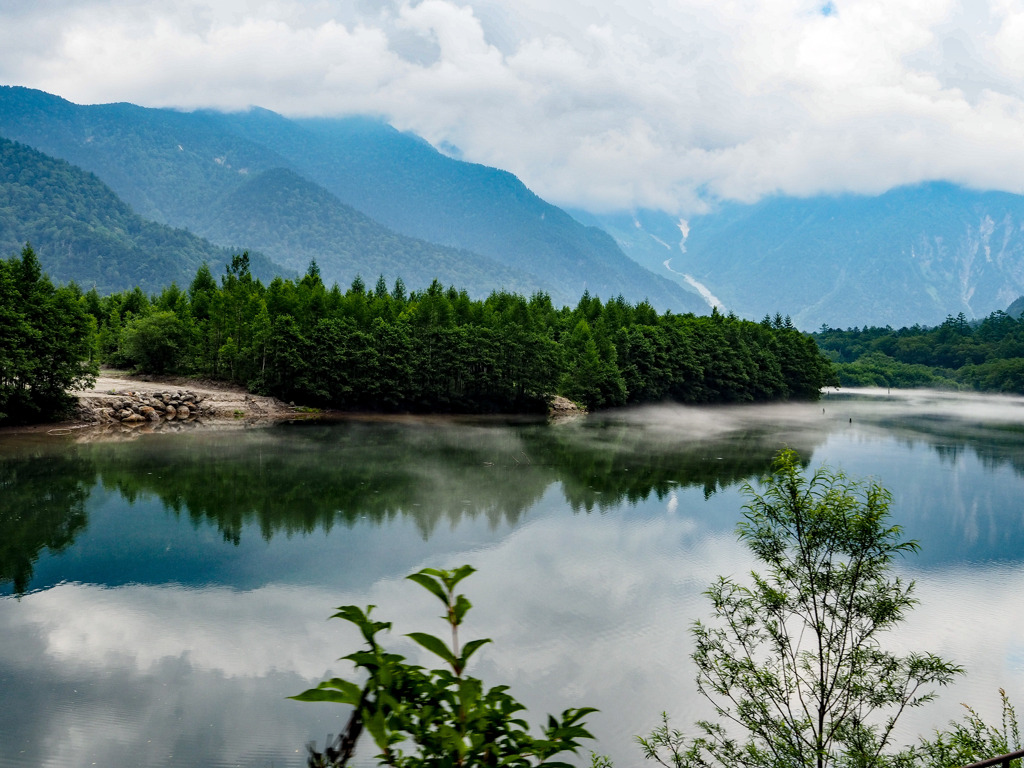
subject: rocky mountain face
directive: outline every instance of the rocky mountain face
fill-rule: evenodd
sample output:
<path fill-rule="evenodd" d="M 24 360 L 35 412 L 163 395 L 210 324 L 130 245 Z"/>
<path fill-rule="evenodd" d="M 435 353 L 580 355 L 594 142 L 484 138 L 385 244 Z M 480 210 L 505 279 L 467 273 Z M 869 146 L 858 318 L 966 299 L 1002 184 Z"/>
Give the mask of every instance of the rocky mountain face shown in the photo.
<path fill-rule="evenodd" d="M 969 318 L 983 317 L 1010 304 L 1024 292 L 1024 196 L 998 192 L 977 192 L 941 182 L 896 189 L 876 197 L 849 195 L 803 199 L 776 197 L 751 205 L 725 204 L 708 214 L 683 220 L 652 212 L 614 217 L 589 217 L 589 221 L 606 226 L 626 252 L 645 265 L 676 279 L 700 284 L 725 309 L 752 319 L 777 312 L 790 315 L 798 326 L 811 331 L 825 324 L 837 326 L 937 324 L 962 312 Z"/>

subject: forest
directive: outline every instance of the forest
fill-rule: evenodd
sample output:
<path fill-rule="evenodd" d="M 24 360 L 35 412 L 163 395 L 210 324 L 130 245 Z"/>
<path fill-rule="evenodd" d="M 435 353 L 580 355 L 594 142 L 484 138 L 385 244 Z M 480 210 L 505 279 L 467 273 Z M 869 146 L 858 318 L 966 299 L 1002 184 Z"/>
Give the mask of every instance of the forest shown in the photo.
<path fill-rule="evenodd" d="M 65 412 L 74 401 L 68 391 L 87 385 L 98 371 L 94 352 L 96 322 L 86 312 L 82 293 L 74 286 L 55 287 L 44 273 L 33 249 L 27 244 L 19 256 L 0 261 L 0 423 L 40 421 Z"/>
<path fill-rule="evenodd" d="M 590 409 L 669 400 L 690 403 L 730 403 L 817 398 L 822 388 L 837 383 L 831 366 L 814 341 L 780 316 L 757 323 L 714 312 L 711 316 L 660 314 L 647 303 L 630 304 L 621 298 L 604 301 L 585 293 L 575 307 L 555 308 L 549 296 L 495 292 L 482 301 L 435 280 L 424 290 L 408 291 L 400 278 L 390 287 L 381 277 L 371 290 L 357 277 L 346 291 L 325 285 L 314 260 L 301 280 L 275 278 L 266 285 L 251 275 L 247 253 L 233 257 L 219 283 L 205 264 L 184 290 L 173 283 L 151 297 L 139 288 L 105 296 L 68 287 L 90 327 L 86 366 L 107 365 L 140 373 L 189 375 L 239 383 L 254 392 L 313 407 L 351 410 L 478 413 L 543 411 L 550 396 L 558 393 Z"/>
<path fill-rule="evenodd" d="M 835 364 L 841 386 L 938 387 L 1024 394 L 1024 323 L 1019 316 L 997 310 L 981 321 L 971 322 L 961 313 L 957 316 L 948 316 L 942 324 L 930 328 L 917 325 L 896 330 L 890 327 L 868 327 L 843 330 L 824 327 L 814 335 L 821 349 Z"/>

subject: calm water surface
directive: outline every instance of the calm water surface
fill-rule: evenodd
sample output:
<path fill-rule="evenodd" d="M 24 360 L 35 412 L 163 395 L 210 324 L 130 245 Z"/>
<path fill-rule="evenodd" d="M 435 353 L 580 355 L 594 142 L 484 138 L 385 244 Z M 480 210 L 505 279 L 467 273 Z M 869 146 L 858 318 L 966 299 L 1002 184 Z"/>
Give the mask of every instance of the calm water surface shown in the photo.
<path fill-rule="evenodd" d="M 707 711 L 695 695 L 688 626 L 710 612 L 702 591 L 717 574 L 743 574 L 755 564 L 733 536 L 744 499 L 739 487 L 765 473 L 775 450 L 789 445 L 814 466 L 824 463 L 879 480 L 894 493 L 893 517 L 923 549 L 898 567 L 917 582 L 920 604 L 891 643 L 895 648 L 932 650 L 962 663 L 969 674 L 935 703 L 905 719 L 901 737 L 908 741 L 958 716 L 962 700 L 995 718 L 1000 686 L 1024 707 L 1024 399 L 922 394 L 888 397 L 884 393 L 812 404 L 721 409 L 648 408 L 557 425 L 439 420 L 375 420 L 140 436 L 127 442 L 17 436 L 0 439 L 0 766 L 302 766 L 306 744 L 341 728 L 342 708 L 286 700 L 328 675 L 346 674 L 338 658 L 360 644 L 344 623 L 325 619 L 338 605 L 374 603 L 381 618 L 395 621 L 394 649 L 420 657 L 403 632 L 442 630 L 433 598 L 402 577 L 421 567 L 472 564 L 480 570 L 464 585 L 474 604 L 464 635 L 492 637 L 470 670 L 490 684 L 508 683 L 539 723 L 543 714 L 585 704 L 602 709 L 590 719 L 598 744 L 621 767 L 643 763 L 631 736 L 648 731 L 666 709 L 680 728 Z"/>

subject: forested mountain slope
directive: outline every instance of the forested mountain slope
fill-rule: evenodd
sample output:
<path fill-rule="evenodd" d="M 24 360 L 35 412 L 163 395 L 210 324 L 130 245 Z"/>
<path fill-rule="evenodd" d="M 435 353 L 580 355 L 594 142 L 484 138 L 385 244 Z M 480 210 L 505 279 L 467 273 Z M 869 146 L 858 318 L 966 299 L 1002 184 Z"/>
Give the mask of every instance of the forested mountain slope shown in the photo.
<path fill-rule="evenodd" d="M 528 275 L 476 254 L 445 247 L 397 234 L 341 202 L 329 192 L 286 168 L 276 168 L 257 174 L 212 205 L 201 221 L 200 231 L 217 242 L 259 242 L 264 253 L 283 264 L 302 273 L 314 258 L 322 273 L 329 281 L 340 280 L 347 286 L 357 274 L 370 283 L 382 274 L 391 282 L 400 277 L 411 287 L 425 287 L 438 275 L 459 275 L 482 294 L 498 289 L 528 294 L 542 290 L 541 284 Z"/>
<path fill-rule="evenodd" d="M 138 287 L 155 292 L 175 281 L 184 286 L 202 263 L 207 262 L 218 274 L 232 253 L 186 231 L 148 221 L 137 215 L 94 175 L 61 160 L 57 160 L 21 144 L 0 137 L 0 257 L 16 255 L 30 241 L 47 273 L 57 282 L 76 281 L 84 290 L 94 287 L 102 293 Z M 267 279 L 283 269 L 253 253 L 250 259 L 252 273 Z"/>
<path fill-rule="evenodd" d="M 696 294 L 655 275 L 624 255 L 611 237 L 601 229 L 583 226 L 563 210 L 543 201 L 509 172 L 446 157 L 418 137 L 402 133 L 379 121 L 365 118 L 286 120 L 264 109 L 219 116 L 226 126 L 287 156 L 299 171 L 371 217 L 404 234 L 477 252 L 536 274 L 549 284 L 557 285 L 576 298 L 586 289 L 593 295 L 648 299 L 655 307 L 706 312 L 707 307 Z"/>
<path fill-rule="evenodd" d="M 559 209 L 542 201 L 508 173 L 446 158 L 424 142 L 368 119 L 294 122 L 260 109 L 236 115 L 143 108 L 126 104 L 78 106 L 57 97 L 24 88 L 0 87 L 0 133 L 94 172 L 141 215 L 205 235 L 226 246 L 279 252 L 281 236 L 254 225 L 251 214 L 214 222 L 211 212 L 243 214 L 231 198 L 254 194 L 256 185 L 269 185 L 256 196 L 287 193 L 271 186 L 284 178 L 266 171 L 285 168 L 321 186 L 338 199 L 401 234 L 451 247 L 431 254 L 440 271 L 432 275 L 447 283 L 463 285 L 474 295 L 487 294 L 497 282 L 510 288 L 543 287 L 557 303 L 574 303 L 585 290 L 604 297 L 622 294 L 633 301 L 648 298 L 654 306 L 679 311 L 706 308 L 696 296 L 656 276 L 627 258 L 604 231 L 584 227 Z M 339 241 L 369 229 L 355 225 L 337 236 L 306 243 L 306 254 L 331 267 L 322 271 L 325 279 L 346 284 L 355 273 L 381 272 L 360 262 L 343 272 L 336 253 L 369 254 L 382 252 L 381 239 Z M 327 209 L 295 210 L 286 226 L 280 211 L 275 218 L 292 233 L 339 217 L 338 202 L 307 194 L 306 203 L 322 202 Z M 396 261 L 430 273 L 423 244 L 404 243 L 409 250 L 396 255 Z M 482 254 L 475 267 L 453 249 Z"/>
<path fill-rule="evenodd" d="M 1015 318 L 1018 319 L 1024 315 L 1024 296 L 1020 296 L 1010 304 L 1006 311 L 1006 313 Z"/>

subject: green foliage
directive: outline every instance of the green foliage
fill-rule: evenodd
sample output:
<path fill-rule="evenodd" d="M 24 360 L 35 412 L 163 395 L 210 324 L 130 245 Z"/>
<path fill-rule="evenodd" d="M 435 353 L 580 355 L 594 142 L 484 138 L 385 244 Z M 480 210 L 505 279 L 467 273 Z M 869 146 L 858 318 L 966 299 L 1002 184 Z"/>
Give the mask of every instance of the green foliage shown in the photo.
<path fill-rule="evenodd" d="M 977 323 L 971 323 L 962 315 L 948 317 L 941 325 L 931 328 L 916 326 L 895 330 L 890 327 L 839 330 L 824 327 L 814 336 L 824 353 L 834 360 L 841 386 L 920 387 L 926 386 L 1024 394 L 1024 322 L 1009 313 L 998 311 Z"/>
<path fill-rule="evenodd" d="M 11 253 L 27 241 L 32 242 L 48 273 L 57 281 L 75 281 L 104 293 L 139 286 L 147 290 L 158 290 L 173 280 L 183 280 L 205 261 L 224 264 L 230 252 L 181 229 L 175 229 L 143 219 L 95 176 L 65 162 L 47 156 L 23 145 L 0 138 L 0 254 Z M 266 274 L 281 270 L 261 257 L 259 273 Z"/>
<path fill-rule="evenodd" d="M 130 320 L 123 332 L 123 347 L 125 356 L 128 361 L 142 369 L 156 373 L 163 373 L 173 369 L 184 342 L 184 329 L 182 323 L 173 311 L 158 311 Z"/>
<path fill-rule="evenodd" d="M 472 604 L 464 595 L 454 592 L 458 584 L 475 570 L 468 564 L 452 570 L 427 568 L 407 577 L 437 597 L 445 607 L 444 619 L 452 635 L 450 644 L 436 636 L 416 631 L 406 636 L 443 661 L 442 668 L 428 669 L 407 663 L 403 656 L 386 651 L 376 637 L 392 624 L 371 619 L 372 607 L 341 606 L 332 618 L 343 618 L 359 629 L 367 647 L 344 657 L 367 676 L 362 686 L 336 677 L 291 698 L 301 701 L 333 702 L 353 707 L 344 733 L 321 754 L 310 748 L 310 766 L 344 766 L 352 756 L 363 729 L 368 731 L 378 750 L 378 764 L 414 768 L 418 766 L 492 766 L 570 768 L 555 757 L 565 752 L 576 753 L 582 739 L 592 739 L 582 719 L 596 710 L 588 707 L 564 710 L 560 719 L 550 716 L 542 737 L 533 737 L 521 713 L 525 708 L 501 685 L 486 690 L 481 680 L 463 674 L 469 660 L 489 639 L 475 639 L 460 645 L 458 630 Z"/>
<path fill-rule="evenodd" d="M 1005 691 L 1000 688 L 1001 706 L 1001 722 L 999 727 L 988 725 L 972 707 L 963 704 L 967 712 L 962 722 L 951 721 L 947 730 L 936 730 L 932 739 L 922 739 L 914 752 L 914 764 L 920 768 L 948 768 L 952 766 L 963 766 L 1002 755 L 1020 751 L 1022 746 L 1016 713 Z M 1021 768 L 1022 760 L 1018 758 L 1008 763 L 1008 768 Z"/>
<path fill-rule="evenodd" d="M 0 421 L 26 421 L 55 418 L 64 414 L 73 402 L 67 391 L 87 387 L 94 379 L 98 367 L 92 358 L 95 320 L 86 310 L 86 301 L 77 287 L 55 287 L 45 275 L 32 247 L 26 243 L 20 256 L 0 261 Z"/>
<path fill-rule="evenodd" d="M 97 473 L 90 462 L 74 455 L 55 455 L 40 451 L 29 451 L 28 455 L 0 456 L 0 486 L 4 500 L 0 507 L 0 585 L 12 581 L 14 594 L 22 594 L 28 589 L 33 573 L 33 566 L 43 549 L 56 553 L 66 550 L 87 526 L 87 501 Z"/>
<path fill-rule="evenodd" d="M 481 301 L 435 280 L 423 291 L 408 293 L 400 279 L 390 293 L 382 277 L 371 292 L 358 276 L 346 292 L 323 284 L 315 261 L 301 280 L 276 278 L 266 286 L 249 272 L 248 253 L 234 256 L 218 286 L 206 264 L 199 268 L 186 293 L 172 284 L 151 301 L 139 290 L 95 299 L 93 312 L 99 324 L 98 348 L 104 362 L 156 373 L 171 372 L 231 380 L 262 393 L 320 408 L 433 412 L 541 412 L 550 396 L 560 393 L 592 409 L 666 400 L 685 402 L 743 402 L 818 397 L 821 389 L 836 382 L 830 365 L 810 338 L 789 327 L 766 327 L 730 316 L 658 315 L 648 304 L 630 305 L 620 298 L 605 303 L 585 293 L 576 308 L 555 310 L 547 294 L 535 294 L 528 299 L 502 290 Z"/>
<path fill-rule="evenodd" d="M 698 689 L 712 704 L 720 720 L 697 722 L 699 736 L 691 739 L 669 728 L 667 719 L 648 737 L 640 740 L 646 756 L 673 768 L 714 765 L 783 768 L 841 766 L 886 766 L 909 760 L 909 751 L 892 755 L 891 736 L 898 717 L 907 708 L 923 705 L 935 696 L 933 686 L 947 685 L 962 669 L 929 653 L 913 653 L 902 657 L 882 648 L 882 635 L 899 624 L 915 603 L 912 584 L 890 574 L 894 559 L 918 548 L 888 521 L 889 493 L 875 482 L 853 482 L 840 471 L 822 468 L 805 478 L 792 450 L 778 455 L 762 492 L 746 487 L 750 501 L 738 534 L 767 570 L 764 574 L 754 572 L 748 585 L 721 576 L 707 591 L 716 616 L 713 623 L 697 622 L 693 629 Z"/>

